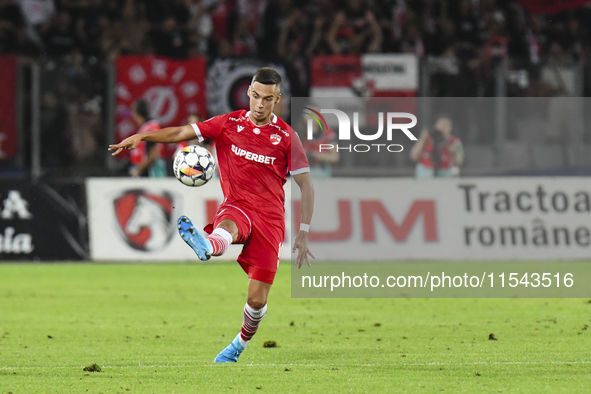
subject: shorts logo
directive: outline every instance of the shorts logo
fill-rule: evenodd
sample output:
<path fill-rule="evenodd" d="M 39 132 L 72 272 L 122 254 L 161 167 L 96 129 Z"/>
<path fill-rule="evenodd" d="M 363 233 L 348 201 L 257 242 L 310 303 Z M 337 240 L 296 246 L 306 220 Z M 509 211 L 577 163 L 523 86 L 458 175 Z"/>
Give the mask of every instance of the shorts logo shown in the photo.
<path fill-rule="evenodd" d="M 237 128 L 237 132 L 241 132 L 244 128 L 243 126 L 238 125 Z"/>
<path fill-rule="evenodd" d="M 253 132 L 258 135 L 259 133 L 260 135 L 260 130 L 259 128 L 255 128 L 254 130 L 253 128 Z"/>
<path fill-rule="evenodd" d="M 270 137 L 271 142 L 274 146 L 275 145 L 279 144 L 281 140 L 281 136 L 277 134 L 272 134 Z"/>

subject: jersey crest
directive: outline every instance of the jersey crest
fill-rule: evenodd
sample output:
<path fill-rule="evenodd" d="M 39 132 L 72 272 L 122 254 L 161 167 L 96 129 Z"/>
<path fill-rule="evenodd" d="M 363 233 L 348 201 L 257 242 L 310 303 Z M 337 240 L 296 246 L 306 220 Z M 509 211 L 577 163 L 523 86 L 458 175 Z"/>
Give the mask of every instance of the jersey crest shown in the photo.
<path fill-rule="evenodd" d="M 272 134 L 270 137 L 271 142 L 273 145 L 277 145 L 279 144 L 281 140 L 281 136 L 277 134 Z"/>

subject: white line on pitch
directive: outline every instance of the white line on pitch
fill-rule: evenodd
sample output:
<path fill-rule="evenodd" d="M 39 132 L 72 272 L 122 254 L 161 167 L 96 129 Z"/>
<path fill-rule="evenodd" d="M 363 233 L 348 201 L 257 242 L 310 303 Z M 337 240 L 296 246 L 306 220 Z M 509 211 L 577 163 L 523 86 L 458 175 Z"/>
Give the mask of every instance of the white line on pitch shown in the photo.
<path fill-rule="evenodd" d="M 591 364 L 591 361 L 544 361 L 540 362 L 532 361 L 518 361 L 496 362 L 478 361 L 476 362 L 454 363 L 440 363 L 436 362 L 428 363 L 385 363 L 363 364 L 350 364 L 346 365 L 340 364 L 309 364 L 287 363 L 258 363 L 236 364 L 235 365 L 251 367 L 282 367 L 286 366 L 303 367 L 331 367 L 335 366 L 350 367 L 369 367 L 392 366 L 436 366 L 489 365 L 532 365 L 555 364 Z M 159 368 L 210 367 L 217 366 L 220 364 L 210 363 L 212 364 L 196 365 L 129 365 L 119 366 L 107 365 L 101 366 L 101 368 L 118 369 L 124 368 L 128 369 L 137 368 Z M 81 366 L 50 366 L 46 367 L 40 366 L 25 366 L 21 367 L 3 366 L 0 370 L 47 370 L 84 368 Z"/>

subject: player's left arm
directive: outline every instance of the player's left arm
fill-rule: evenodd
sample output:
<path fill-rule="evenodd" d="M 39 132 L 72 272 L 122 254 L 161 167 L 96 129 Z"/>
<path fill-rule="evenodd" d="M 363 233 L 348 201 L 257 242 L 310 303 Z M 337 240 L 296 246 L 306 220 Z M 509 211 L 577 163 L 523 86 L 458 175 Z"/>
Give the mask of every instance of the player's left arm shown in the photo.
<path fill-rule="evenodd" d="M 310 172 L 305 172 L 293 176 L 301 191 L 301 223 L 308 226 L 311 222 L 314 206 L 314 190 L 311 177 Z M 311 267 L 309 257 L 315 258 L 308 247 L 308 231 L 300 229 L 300 230 L 294 242 L 292 252 L 299 251 L 296 260 L 296 266 L 300 269 L 304 261 L 306 261 L 307 265 Z"/>

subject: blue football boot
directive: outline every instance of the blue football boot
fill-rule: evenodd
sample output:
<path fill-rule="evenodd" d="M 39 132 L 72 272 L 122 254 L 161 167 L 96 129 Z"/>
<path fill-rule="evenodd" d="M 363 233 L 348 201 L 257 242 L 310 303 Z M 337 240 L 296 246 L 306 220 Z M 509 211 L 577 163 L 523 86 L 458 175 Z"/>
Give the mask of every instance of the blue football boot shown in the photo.
<path fill-rule="evenodd" d="M 200 232 L 196 230 L 194 225 L 188 217 L 183 215 L 177 220 L 177 227 L 181 237 L 195 252 L 200 260 L 205 261 L 210 259 L 213 249 L 211 244 Z"/>
<path fill-rule="evenodd" d="M 246 346 L 242 346 L 239 340 L 240 332 L 235 338 L 223 351 L 218 354 L 214 360 L 214 362 L 218 363 L 222 363 L 237 362 L 238 358 L 244 350 Z"/>

